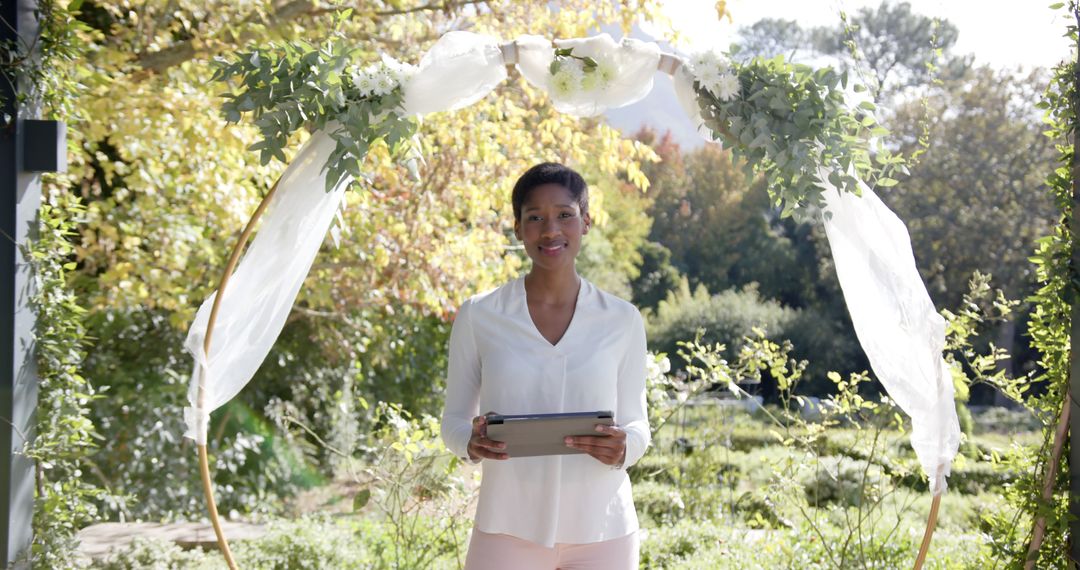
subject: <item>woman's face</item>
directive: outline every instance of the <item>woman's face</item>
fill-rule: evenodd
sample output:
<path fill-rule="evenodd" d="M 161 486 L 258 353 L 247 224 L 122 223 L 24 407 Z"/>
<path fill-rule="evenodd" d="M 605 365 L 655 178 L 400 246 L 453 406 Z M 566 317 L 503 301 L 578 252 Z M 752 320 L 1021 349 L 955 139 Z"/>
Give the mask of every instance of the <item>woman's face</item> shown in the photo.
<path fill-rule="evenodd" d="M 515 221 L 515 234 L 524 244 L 527 253 L 536 267 L 547 269 L 556 269 L 568 264 L 572 267 L 581 245 L 581 238 L 587 233 L 591 223 L 589 215 L 580 211 L 580 207 L 567 187 L 560 184 L 545 184 L 531 189 L 522 205 L 520 220 Z"/>

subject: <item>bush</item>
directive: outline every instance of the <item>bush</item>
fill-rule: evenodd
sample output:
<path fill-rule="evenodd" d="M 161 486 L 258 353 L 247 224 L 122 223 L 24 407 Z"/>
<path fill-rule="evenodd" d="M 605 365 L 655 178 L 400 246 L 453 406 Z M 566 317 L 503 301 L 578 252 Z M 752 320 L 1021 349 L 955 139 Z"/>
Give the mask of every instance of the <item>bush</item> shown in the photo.
<path fill-rule="evenodd" d="M 670 527 L 643 530 L 639 566 L 643 568 L 655 569 L 678 568 L 689 560 L 696 558 L 703 552 L 716 547 L 724 541 L 726 532 L 710 521 L 694 520 L 685 520 Z"/>
<path fill-rule="evenodd" d="M 1009 434 L 1019 432 L 1037 431 L 1043 429 L 1043 423 L 1027 408 L 1013 409 L 997 406 L 976 411 L 973 407 L 972 412 L 975 433 L 1000 433 Z"/>
<path fill-rule="evenodd" d="M 792 353 L 795 358 L 807 361 L 807 368 L 800 386 L 800 393 L 822 396 L 833 392 L 833 384 L 827 380 L 827 372 L 836 371 L 845 376 L 851 373 L 869 369 L 869 364 L 855 334 L 854 329 L 846 313 L 840 314 L 815 308 L 806 308 L 798 311 L 792 321 L 785 326 L 783 336 L 792 342 L 794 348 Z"/>
<path fill-rule="evenodd" d="M 196 449 L 191 441 L 182 438 L 185 427 L 181 411 L 185 407 L 192 360 L 183 349 L 184 334 L 172 326 L 162 311 L 109 311 L 97 313 L 89 320 L 90 330 L 97 341 L 84 362 L 84 375 L 96 385 L 109 387 L 105 398 L 95 399 L 91 407 L 93 420 L 103 437 L 98 450 L 91 459 L 94 465 L 83 474 L 109 491 L 101 506 L 110 520 L 172 520 L 205 515 L 204 498 L 198 486 L 190 483 L 198 474 Z M 299 454 L 286 449 L 267 422 L 249 406 L 248 398 L 240 397 L 214 413 L 208 444 L 220 511 L 274 513 L 283 505 L 281 499 L 311 477 Z"/>
<path fill-rule="evenodd" d="M 673 355 L 679 352 L 678 342 L 694 338 L 699 329 L 704 329 L 701 344 L 721 343 L 726 346 L 725 356 L 730 360 L 734 360 L 743 338 L 752 334 L 755 327 L 765 328 L 770 338 L 780 338 L 798 314 L 797 310 L 783 307 L 776 301 L 762 299 L 755 287 L 748 287 L 741 290 L 730 289 L 711 296 L 703 285 L 691 292 L 688 281 L 684 278 L 677 290 L 670 292 L 665 300 L 660 302 L 655 311 L 646 311 L 648 335 L 653 351 Z"/>
<path fill-rule="evenodd" d="M 92 564 L 90 568 L 97 570 L 207 570 L 220 568 L 222 559 L 218 552 L 204 552 L 200 550 L 185 550 L 171 542 L 160 540 L 151 540 L 136 538 L 128 547 L 115 550 L 103 559 Z"/>
<path fill-rule="evenodd" d="M 263 570 L 289 570 L 299 568 L 329 568 L 345 570 L 370 568 L 367 543 L 348 529 L 330 522 L 323 522 L 316 519 L 303 519 L 272 525 L 269 533 L 261 539 L 237 544 L 236 550 L 237 562 L 241 567 Z"/>

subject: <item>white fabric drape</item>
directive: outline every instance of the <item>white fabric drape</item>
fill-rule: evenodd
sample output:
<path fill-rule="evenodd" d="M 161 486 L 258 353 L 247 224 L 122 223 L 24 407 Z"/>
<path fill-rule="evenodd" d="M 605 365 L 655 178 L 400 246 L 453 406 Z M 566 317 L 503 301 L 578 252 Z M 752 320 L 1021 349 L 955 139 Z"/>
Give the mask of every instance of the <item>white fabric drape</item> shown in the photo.
<path fill-rule="evenodd" d="M 403 87 L 405 115 L 419 115 L 462 108 L 477 102 L 506 79 L 507 74 L 499 44 L 494 38 L 463 31 L 454 31 L 443 35 L 423 57 L 416 72 Z"/>
<path fill-rule="evenodd" d="M 842 291 L 857 335 L 876 375 L 890 396 L 912 420 L 912 446 L 929 480 L 932 494 L 945 492 L 953 460 L 958 452 L 960 434 L 950 370 L 942 357 L 945 341 L 945 323 L 934 307 L 916 266 L 909 236 L 905 225 L 863 181 L 858 181 L 862 196 L 840 191 L 828 181 L 828 170 L 819 171 L 826 205 L 824 223 Z M 712 133 L 702 120 L 691 74 L 682 66 L 673 73 L 674 88 L 679 102 L 704 139 L 713 141 Z"/>
<path fill-rule="evenodd" d="M 960 440 L 950 374 L 942 359 L 944 327 L 915 268 L 909 237 L 903 223 L 863 184 L 863 198 L 832 189 L 823 175 L 828 216 L 825 224 L 841 284 L 859 338 L 879 379 L 890 395 L 912 419 L 912 444 L 936 494 L 942 491 Z M 232 398 L 253 376 L 275 341 L 339 205 L 347 182 L 325 193 L 323 166 L 335 143 L 326 133 L 315 133 L 287 169 L 260 230 L 229 283 L 220 309 L 208 358 L 201 350 L 214 294 L 201 305 L 184 345 L 196 358 L 186 415 L 189 436 L 204 444 L 208 414 Z M 615 71 L 605 88 L 559 94 L 553 90 L 549 68 L 554 56 L 550 40 L 536 36 L 522 36 L 511 51 L 524 78 L 548 94 L 557 110 L 586 117 L 640 100 L 649 93 L 661 54 L 657 45 L 624 38 L 619 44 L 605 33 L 591 38 L 555 41 L 557 47 L 573 47 L 576 55 L 593 57 Z M 416 73 L 403 84 L 405 114 L 417 115 L 460 108 L 478 101 L 506 78 L 504 55 L 496 39 L 467 32 L 451 32 L 442 37 L 422 59 Z M 701 133 L 709 139 L 709 129 L 703 126 L 691 75 L 681 66 L 672 74 L 678 99 Z M 206 380 L 206 404 L 199 410 L 196 397 L 200 380 Z"/>
<path fill-rule="evenodd" d="M 837 190 L 823 172 L 825 207 L 824 223 L 838 276 L 856 333 L 876 375 L 890 396 L 912 419 L 911 443 L 921 464 L 930 479 L 931 491 L 937 495 L 946 489 L 946 479 L 959 446 L 960 430 L 954 402 L 954 389 L 949 368 L 942 357 L 945 341 L 945 321 L 935 309 L 916 267 L 909 234 L 904 224 L 865 183 L 859 181 L 862 197 Z"/>
<path fill-rule="evenodd" d="M 350 181 L 342 181 L 330 192 L 326 192 L 324 166 L 336 144 L 330 136 L 320 130 L 308 140 L 287 168 L 261 220 L 261 227 L 230 278 L 219 307 L 208 356 L 202 349 L 212 306 L 217 293 L 211 294 L 200 306 L 185 342 L 185 347 L 194 357 L 195 363 L 188 391 L 189 407 L 184 409 L 187 428 L 185 436 L 205 445 L 207 424 L 211 412 L 229 401 L 248 383 L 277 339 Z M 197 394 L 200 381 L 204 381 L 206 391 L 203 406 L 199 406 Z"/>
<path fill-rule="evenodd" d="M 704 123 L 694 86 L 695 79 L 685 65 L 680 65 L 672 75 L 673 86 L 678 102 L 704 140 L 714 141 L 709 128 Z"/>

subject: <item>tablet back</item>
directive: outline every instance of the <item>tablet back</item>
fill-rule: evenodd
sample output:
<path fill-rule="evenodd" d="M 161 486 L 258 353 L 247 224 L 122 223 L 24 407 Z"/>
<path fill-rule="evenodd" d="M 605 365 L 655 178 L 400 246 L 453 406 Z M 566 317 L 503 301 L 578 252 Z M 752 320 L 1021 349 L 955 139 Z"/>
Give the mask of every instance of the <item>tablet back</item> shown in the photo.
<path fill-rule="evenodd" d="M 610 437 L 595 431 L 596 424 L 613 425 L 613 414 L 607 411 L 558 414 L 543 414 L 514 416 L 494 415 L 488 417 L 487 435 L 490 439 L 507 443 L 506 452 L 510 458 L 566 454 L 579 454 L 584 452 L 578 449 L 567 447 L 564 441 L 564 437 L 580 435 Z"/>

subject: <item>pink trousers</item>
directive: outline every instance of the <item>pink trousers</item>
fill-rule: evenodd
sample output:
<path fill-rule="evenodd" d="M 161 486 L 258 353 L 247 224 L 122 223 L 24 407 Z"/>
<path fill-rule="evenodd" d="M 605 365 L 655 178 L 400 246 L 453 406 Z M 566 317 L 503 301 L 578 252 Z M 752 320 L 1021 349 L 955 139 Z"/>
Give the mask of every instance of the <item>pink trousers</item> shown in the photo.
<path fill-rule="evenodd" d="M 637 570 L 639 558 L 639 541 L 637 532 L 618 538 L 594 543 L 578 544 L 557 543 L 552 547 L 546 547 L 527 540 L 504 534 L 492 534 L 473 529 L 464 570 L 589 570 Z"/>

